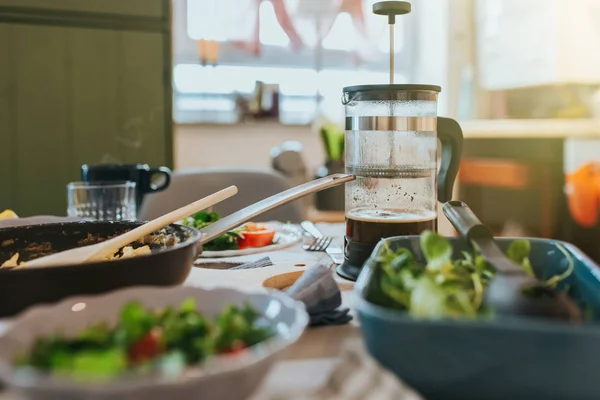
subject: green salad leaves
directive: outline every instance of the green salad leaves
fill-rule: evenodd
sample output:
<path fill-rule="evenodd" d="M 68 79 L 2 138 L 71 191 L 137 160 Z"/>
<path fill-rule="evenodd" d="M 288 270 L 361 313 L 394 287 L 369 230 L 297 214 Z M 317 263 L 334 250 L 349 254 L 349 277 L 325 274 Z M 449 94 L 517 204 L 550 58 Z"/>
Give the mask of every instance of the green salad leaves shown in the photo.
<path fill-rule="evenodd" d="M 382 271 L 380 281 L 381 291 L 388 306 L 406 311 L 413 316 L 423 318 L 456 317 L 473 317 L 490 313 L 482 306 L 485 289 L 495 270 L 477 253 L 463 252 L 459 258 L 453 260 L 453 249 L 451 244 L 446 238 L 431 231 L 424 231 L 420 237 L 420 245 L 427 264 L 418 263 L 409 249 L 403 248 L 393 251 L 389 248 L 385 248 L 377 260 L 381 265 Z M 529 259 L 531 247 L 528 240 L 514 240 L 508 247 L 506 254 L 510 259 L 519 265 L 529 274 L 533 276 L 534 272 Z M 549 278 L 545 283 L 553 287 L 572 273 L 573 263 L 571 259 L 570 265 L 565 273 Z M 568 253 L 561 249 L 569 258 Z"/>
<path fill-rule="evenodd" d="M 160 311 L 147 310 L 139 302 L 129 302 L 123 306 L 115 328 L 103 323 L 90 326 L 71 338 L 58 334 L 38 339 L 28 353 L 14 361 L 19 366 L 27 366 L 54 373 L 66 375 L 73 379 L 91 381 L 100 381 L 113 378 L 128 371 L 158 370 L 169 373 L 178 373 L 187 366 L 199 363 L 214 355 L 235 353 L 269 338 L 272 334 L 271 329 L 260 325 L 260 316 L 248 303 L 242 307 L 229 305 L 215 318 L 209 318 L 197 311 L 195 300 L 191 298 L 182 302 L 179 308 L 168 307 Z"/>
<path fill-rule="evenodd" d="M 207 243 L 203 245 L 204 250 L 211 251 L 236 250 L 238 249 L 238 239 L 243 237 L 240 233 L 241 230 L 231 230 Z M 212 212 L 198 212 L 192 217 L 187 218 L 182 221 L 182 224 L 199 230 L 219 220 L 221 217 L 218 213 Z"/>

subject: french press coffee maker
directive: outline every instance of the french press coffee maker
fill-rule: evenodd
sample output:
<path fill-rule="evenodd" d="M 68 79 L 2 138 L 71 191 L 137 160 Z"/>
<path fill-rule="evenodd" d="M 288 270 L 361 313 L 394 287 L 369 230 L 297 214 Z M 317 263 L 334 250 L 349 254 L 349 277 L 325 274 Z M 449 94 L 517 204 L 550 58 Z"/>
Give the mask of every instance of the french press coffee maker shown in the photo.
<path fill-rule="evenodd" d="M 345 148 L 345 172 L 356 176 L 355 180 L 345 184 L 345 206 L 346 226 L 344 263 L 337 268 L 338 274 L 350 280 L 356 280 L 362 266 L 382 238 L 407 235 L 419 235 L 423 230 L 437 230 L 437 201 L 445 202 L 451 199 L 453 186 L 457 173 L 462 150 L 462 131 L 457 122 L 452 119 L 437 117 L 437 97 L 442 89 L 437 85 L 393 84 L 393 28 L 396 16 L 410 12 L 410 3 L 398 1 L 386 1 L 373 4 L 374 13 L 388 16 L 390 27 L 390 84 L 349 86 L 343 89 L 343 101 L 346 117 Z M 441 143 L 441 159 L 438 166 L 438 138 Z"/>

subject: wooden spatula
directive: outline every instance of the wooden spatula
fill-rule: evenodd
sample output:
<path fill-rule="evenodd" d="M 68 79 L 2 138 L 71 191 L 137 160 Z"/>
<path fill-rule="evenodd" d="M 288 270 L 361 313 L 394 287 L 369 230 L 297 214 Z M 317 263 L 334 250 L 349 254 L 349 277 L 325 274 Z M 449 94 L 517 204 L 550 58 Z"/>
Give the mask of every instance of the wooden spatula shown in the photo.
<path fill-rule="evenodd" d="M 106 241 L 57 253 L 30 261 L 23 264 L 18 268 L 31 267 L 40 267 L 75 264 L 98 261 L 104 260 L 117 252 L 120 248 L 129 244 L 143 237 L 182 219 L 216 204 L 236 194 L 237 190 L 237 186 L 231 186 L 227 188 L 171 212 L 146 223 L 130 231 Z"/>

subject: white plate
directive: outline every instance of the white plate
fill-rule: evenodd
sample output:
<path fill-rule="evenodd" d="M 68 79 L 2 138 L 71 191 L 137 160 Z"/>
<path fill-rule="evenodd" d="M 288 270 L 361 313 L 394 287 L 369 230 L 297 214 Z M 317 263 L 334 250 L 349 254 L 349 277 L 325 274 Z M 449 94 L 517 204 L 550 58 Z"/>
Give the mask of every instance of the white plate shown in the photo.
<path fill-rule="evenodd" d="M 290 232 L 277 232 L 274 239 L 277 243 L 262 247 L 256 248 L 248 248 L 240 250 L 207 251 L 203 251 L 199 256 L 201 258 L 209 258 L 230 257 L 241 256 L 259 253 L 268 252 L 279 250 L 289 247 L 296 243 L 300 240 L 300 235 Z"/>

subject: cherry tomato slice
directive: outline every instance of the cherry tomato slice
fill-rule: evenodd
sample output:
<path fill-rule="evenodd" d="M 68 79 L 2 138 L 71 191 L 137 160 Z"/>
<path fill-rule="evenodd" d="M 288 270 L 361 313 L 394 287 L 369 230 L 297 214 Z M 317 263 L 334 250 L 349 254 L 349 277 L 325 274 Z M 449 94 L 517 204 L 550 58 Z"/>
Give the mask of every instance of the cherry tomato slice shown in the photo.
<path fill-rule="evenodd" d="M 245 343 L 244 342 L 240 340 L 236 340 L 236 341 L 232 343 L 231 347 L 222 354 L 226 357 L 234 356 L 243 352 L 246 351 L 247 347 Z"/>
<path fill-rule="evenodd" d="M 129 349 L 128 356 L 130 363 L 134 364 L 138 364 L 142 362 L 151 360 L 163 352 L 163 332 L 160 327 L 153 328 L 145 335 L 140 339 Z"/>
<path fill-rule="evenodd" d="M 249 222 L 244 225 L 247 231 L 259 231 L 268 230 L 268 227 L 263 223 Z"/>
<path fill-rule="evenodd" d="M 265 230 L 251 231 L 247 231 L 241 232 L 242 238 L 238 238 L 238 247 L 239 249 L 263 247 L 272 244 L 275 235 L 275 231 L 271 229 L 263 229 Z"/>

